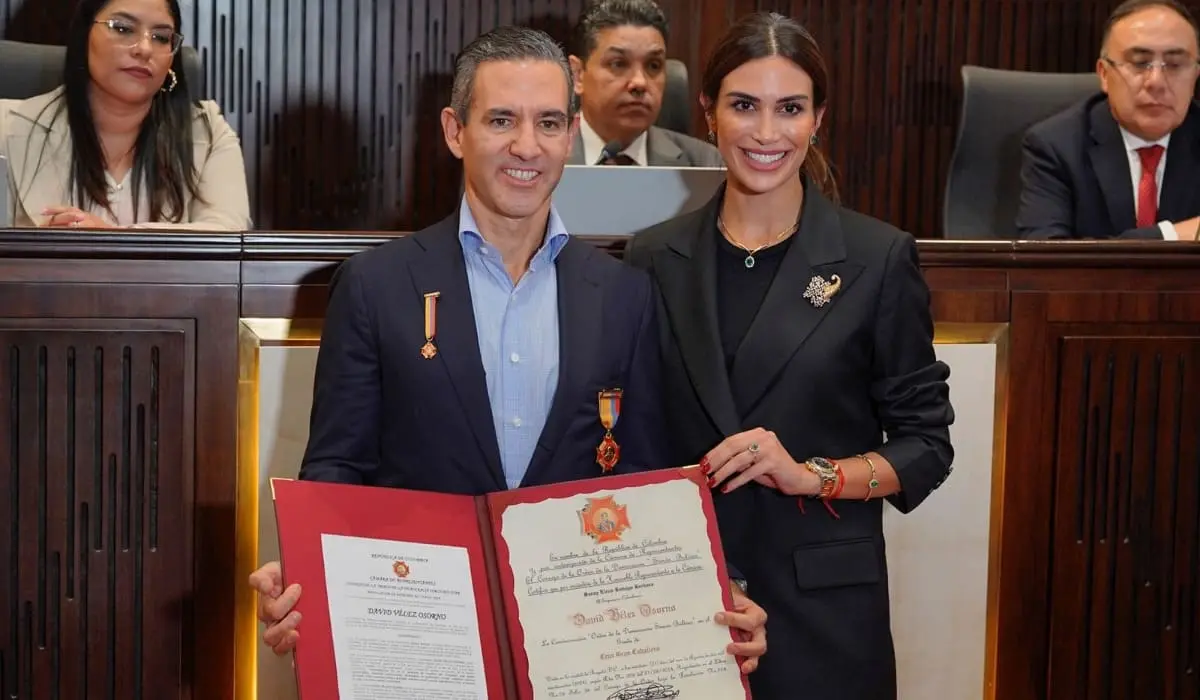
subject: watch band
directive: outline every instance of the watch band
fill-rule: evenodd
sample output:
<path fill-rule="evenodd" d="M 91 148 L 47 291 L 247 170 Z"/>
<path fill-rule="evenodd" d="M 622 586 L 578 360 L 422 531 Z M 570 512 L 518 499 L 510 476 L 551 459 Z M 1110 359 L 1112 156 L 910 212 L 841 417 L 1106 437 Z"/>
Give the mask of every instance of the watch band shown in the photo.
<path fill-rule="evenodd" d="M 824 458 L 814 457 L 804 462 L 807 469 L 821 478 L 821 488 L 816 497 L 823 500 L 828 500 L 833 494 L 839 482 L 839 472 L 840 468 L 836 463 Z"/>

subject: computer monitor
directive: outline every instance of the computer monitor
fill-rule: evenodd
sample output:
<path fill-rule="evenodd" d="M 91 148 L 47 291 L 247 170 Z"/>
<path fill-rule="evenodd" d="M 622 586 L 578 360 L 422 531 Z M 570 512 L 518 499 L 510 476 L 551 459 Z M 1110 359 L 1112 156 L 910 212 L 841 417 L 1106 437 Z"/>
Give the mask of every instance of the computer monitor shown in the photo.
<path fill-rule="evenodd" d="M 552 196 L 554 206 L 571 235 L 630 235 L 655 224 L 698 209 L 708 202 L 725 179 L 725 168 L 681 168 L 665 167 L 568 165 Z"/>

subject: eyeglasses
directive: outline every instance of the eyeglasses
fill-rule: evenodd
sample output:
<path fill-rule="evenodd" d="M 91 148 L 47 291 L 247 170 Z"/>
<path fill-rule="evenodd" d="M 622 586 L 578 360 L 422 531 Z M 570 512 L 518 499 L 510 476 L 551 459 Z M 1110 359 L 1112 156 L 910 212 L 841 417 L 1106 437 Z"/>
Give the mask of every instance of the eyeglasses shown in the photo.
<path fill-rule="evenodd" d="M 144 38 L 149 38 L 153 52 L 174 54 L 178 51 L 184 40 L 184 35 L 167 28 L 155 28 L 146 30 L 138 23 L 119 18 L 111 18 L 106 20 L 98 20 L 94 23 L 107 26 L 107 36 L 113 44 L 125 48 L 131 48 L 138 45 Z"/>
<path fill-rule="evenodd" d="M 1135 80 L 1143 80 L 1151 74 L 1155 68 L 1159 68 L 1164 78 L 1169 81 L 1181 80 L 1195 77 L 1195 72 L 1200 63 L 1197 59 L 1186 56 L 1157 61 L 1142 61 L 1124 62 L 1116 61 L 1106 56 L 1102 56 L 1103 60 L 1124 74 Z"/>

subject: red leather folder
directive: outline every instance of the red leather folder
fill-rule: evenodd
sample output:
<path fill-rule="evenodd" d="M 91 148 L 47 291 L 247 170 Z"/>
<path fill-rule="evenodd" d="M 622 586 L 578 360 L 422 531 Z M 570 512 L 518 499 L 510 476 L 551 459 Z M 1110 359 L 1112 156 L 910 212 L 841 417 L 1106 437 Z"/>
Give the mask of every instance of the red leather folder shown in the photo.
<path fill-rule="evenodd" d="M 301 613 L 300 638 L 294 653 L 298 689 L 302 700 L 334 700 L 340 697 L 321 538 L 326 534 L 459 547 L 467 549 L 475 598 L 488 699 L 502 700 L 534 700 L 521 625 L 513 589 L 516 578 L 508 563 L 509 549 L 499 529 L 505 509 L 514 505 L 684 479 L 697 485 L 726 609 L 733 605 L 710 492 L 699 468 L 678 468 L 607 477 L 473 496 L 279 479 L 271 480 L 285 583 L 300 582 L 303 591 L 296 608 Z M 730 639 L 738 641 L 737 633 L 731 630 Z"/>

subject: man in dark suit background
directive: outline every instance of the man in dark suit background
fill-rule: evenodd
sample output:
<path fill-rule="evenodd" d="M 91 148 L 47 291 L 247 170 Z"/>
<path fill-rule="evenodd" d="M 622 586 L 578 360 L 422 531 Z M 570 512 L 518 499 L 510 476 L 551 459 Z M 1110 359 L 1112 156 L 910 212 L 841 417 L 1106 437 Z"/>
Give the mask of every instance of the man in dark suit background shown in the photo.
<path fill-rule="evenodd" d="M 621 450 L 615 472 L 665 466 L 655 301 L 649 276 L 568 235 L 549 201 L 571 148 L 576 126 L 570 98 L 572 75 L 562 50 L 544 32 L 504 26 L 473 41 L 458 58 L 450 106 L 441 113 L 445 141 L 464 166 L 465 193 L 458 212 L 432 227 L 351 257 L 340 269 L 334 281 L 317 363 L 309 440 L 299 475 L 302 479 L 467 494 L 474 494 L 602 476 L 596 452 L 605 437 L 599 393 L 618 389 L 623 393 L 613 434 Z M 279 563 L 272 561 L 251 575 L 250 582 L 260 593 L 259 617 L 269 625 L 262 638 L 280 654 L 296 644 L 298 583 L 283 589 Z M 735 610 L 718 613 L 719 621 L 746 631 L 747 641 L 730 644 L 728 652 L 747 657 L 742 670 L 753 670 L 765 648 L 765 612 L 735 590 Z"/>
<path fill-rule="evenodd" d="M 1097 67 L 1103 92 L 1031 128 L 1024 139 L 1023 187 L 1017 220 L 1018 236 L 1029 239 L 1135 239 L 1196 241 L 1200 218 L 1200 102 L 1193 101 L 1200 51 L 1200 28 L 1187 8 L 1175 0 L 1128 0 L 1114 11 L 1107 22 Z"/>
<path fill-rule="evenodd" d="M 575 27 L 570 62 L 575 78 L 575 90 L 581 106 L 580 126 L 569 163 L 682 167 L 719 167 L 724 163 L 715 147 L 691 136 L 654 126 L 661 110 L 666 81 L 666 43 L 669 32 L 665 14 L 653 0 L 599 0 L 586 8 Z M 619 143 L 620 148 L 610 154 L 606 146 Z"/>

